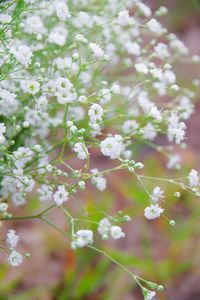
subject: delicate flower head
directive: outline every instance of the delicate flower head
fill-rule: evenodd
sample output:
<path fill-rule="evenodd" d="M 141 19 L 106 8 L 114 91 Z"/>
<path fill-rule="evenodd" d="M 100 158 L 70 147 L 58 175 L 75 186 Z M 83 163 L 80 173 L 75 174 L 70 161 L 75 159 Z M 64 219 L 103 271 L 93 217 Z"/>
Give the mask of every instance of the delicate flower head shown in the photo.
<path fill-rule="evenodd" d="M 104 112 L 102 107 L 99 104 L 95 103 L 93 103 L 88 112 L 89 118 L 90 116 L 90 121 L 93 123 L 97 123 L 95 122 L 100 121 L 102 120 L 103 112 Z"/>
<path fill-rule="evenodd" d="M 154 206 L 153 204 L 151 205 L 150 206 L 145 208 L 144 215 L 146 218 L 150 220 L 158 218 L 163 213 L 164 209 L 163 209 L 156 204 Z"/>
<path fill-rule="evenodd" d="M 89 43 L 89 47 L 91 50 L 93 54 L 96 58 L 100 59 L 104 57 L 104 52 L 100 47 L 100 46 L 95 43 Z"/>
<path fill-rule="evenodd" d="M 89 155 L 88 151 L 84 144 L 82 142 L 79 142 L 75 143 L 75 144 L 73 148 L 74 152 L 78 153 L 77 154 L 77 157 L 82 160 L 87 159 L 87 158 Z"/>
<path fill-rule="evenodd" d="M 22 262 L 23 259 L 21 254 L 15 250 L 13 250 L 10 254 L 8 258 L 8 263 L 9 261 L 10 265 L 15 267 L 19 266 Z"/>
<path fill-rule="evenodd" d="M 113 239 L 117 239 L 124 238 L 125 236 L 125 235 L 120 226 L 111 226 L 111 230 L 110 233 Z"/>
<path fill-rule="evenodd" d="M 69 193 L 66 190 L 64 185 L 60 185 L 59 187 L 58 185 L 57 191 L 54 193 L 53 198 L 57 206 L 61 206 L 64 202 L 67 202 Z"/>
<path fill-rule="evenodd" d="M 122 137 L 119 135 L 114 135 L 116 136 L 106 138 L 105 140 L 100 143 L 101 151 L 104 155 L 108 156 L 112 159 L 115 159 L 121 155 L 125 148 L 124 144 L 123 143 Z"/>
<path fill-rule="evenodd" d="M 199 185 L 199 175 L 198 171 L 197 171 L 193 169 L 192 169 L 189 174 L 188 178 L 189 178 L 190 185 L 191 187 L 195 187 Z"/>
<path fill-rule="evenodd" d="M 153 190 L 151 197 L 152 201 L 155 203 L 156 203 L 160 200 L 164 198 L 164 191 L 160 189 L 162 188 L 158 187 L 160 186 L 156 186 Z"/>
<path fill-rule="evenodd" d="M 11 49 L 11 51 L 14 55 L 17 61 L 18 62 L 22 65 L 27 68 L 31 63 L 31 58 L 33 54 L 32 53 L 31 49 L 29 47 L 23 45 L 19 46 L 19 47 L 15 49 Z"/>
<path fill-rule="evenodd" d="M 16 234 L 15 230 L 9 230 L 7 234 L 7 238 L 6 241 L 9 247 L 9 248 L 13 249 L 16 248 L 17 244 L 19 240 L 19 236 L 17 235 Z"/>
<path fill-rule="evenodd" d="M 56 13 L 58 17 L 61 21 L 64 21 L 71 17 L 71 15 L 68 8 L 66 4 L 62 2 L 57 2 L 56 5 Z"/>
<path fill-rule="evenodd" d="M 88 245 L 93 243 L 93 231 L 89 230 L 81 230 L 77 231 L 74 235 L 73 240 L 71 244 L 71 246 L 74 250 L 75 249 L 78 247 L 78 248 L 82 248 Z"/>

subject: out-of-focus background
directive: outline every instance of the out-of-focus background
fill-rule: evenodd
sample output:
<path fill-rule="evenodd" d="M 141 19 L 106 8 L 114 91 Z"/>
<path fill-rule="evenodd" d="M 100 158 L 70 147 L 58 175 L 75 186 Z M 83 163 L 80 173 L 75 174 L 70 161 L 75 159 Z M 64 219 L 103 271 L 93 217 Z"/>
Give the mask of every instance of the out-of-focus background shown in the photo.
<path fill-rule="evenodd" d="M 156 297 L 161 300 L 200 300 L 200 235 L 199 231 L 200 207 L 200 202 L 187 192 L 182 193 L 181 198 L 176 199 L 172 196 L 176 190 L 174 186 L 162 185 L 166 192 L 165 208 L 170 219 L 175 219 L 178 225 L 174 228 L 170 227 L 164 218 L 151 222 L 144 219 L 143 212 L 146 202 L 146 196 L 143 190 L 127 172 L 116 174 L 111 174 L 108 179 L 108 190 L 103 193 L 98 193 L 92 188 L 76 196 L 76 201 L 84 204 L 88 211 L 104 210 L 114 214 L 121 209 L 133 217 L 133 221 L 125 225 L 126 239 L 118 241 L 98 243 L 103 249 L 137 274 L 145 278 L 165 285 L 165 291 Z M 129 276 L 105 258 L 87 248 L 75 251 L 70 250 L 69 241 L 53 229 L 36 221 L 16 222 L 3 224 L 2 231 L 14 227 L 22 238 L 21 245 L 23 251 L 31 252 L 31 258 L 24 261 L 23 265 L 13 270 L 2 260 L 0 267 L 0 300 L 123 300 L 142 300 L 141 292 Z M 169 30 L 175 33 L 182 39 L 193 54 L 200 54 L 200 0 L 148 0 L 144 1 L 155 11 L 161 4 L 169 8 L 169 13 L 163 20 Z M 199 170 L 200 162 L 200 103 L 196 102 L 196 110 L 188 124 L 188 148 L 181 152 L 185 164 L 183 172 L 185 173 L 193 167 Z M 133 144 L 135 156 L 144 163 L 149 176 L 167 177 L 181 175 L 175 171 L 171 172 L 169 176 L 165 169 L 163 158 L 149 148 Z M 195 77 L 200 77 L 198 67 L 194 65 L 177 68 L 184 80 L 190 85 L 191 74 Z M 66 228 L 66 222 L 60 214 L 55 212 L 49 217 L 57 224 Z M 107 158 L 97 155 L 95 159 L 95 165 L 102 169 L 106 168 L 108 163 Z M 29 201 L 29 203 L 24 214 L 32 213 L 33 209 L 38 209 L 38 201 L 34 199 Z M 149 189 L 154 187 L 156 183 L 148 182 Z"/>

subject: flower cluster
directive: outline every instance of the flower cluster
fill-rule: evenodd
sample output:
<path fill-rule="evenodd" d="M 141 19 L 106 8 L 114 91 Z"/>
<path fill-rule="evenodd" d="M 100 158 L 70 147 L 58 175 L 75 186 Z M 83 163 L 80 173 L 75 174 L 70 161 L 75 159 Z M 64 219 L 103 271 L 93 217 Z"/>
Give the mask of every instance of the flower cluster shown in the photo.
<path fill-rule="evenodd" d="M 159 217 L 165 213 L 159 202 L 165 198 L 164 190 L 156 184 L 151 193 L 146 186 L 146 180 L 153 180 L 144 174 L 145 166 L 135 157 L 134 145 L 146 144 L 163 155 L 168 169 L 181 169 L 181 157 L 175 151 L 173 146 L 184 148 L 187 128 L 185 122 L 194 112 L 194 100 L 200 84 L 199 80 L 194 77 L 190 89 L 185 87 L 174 68 L 176 61 L 182 59 L 191 63 L 198 63 L 200 59 L 197 55 L 191 56 L 188 49 L 177 36 L 167 31 L 158 19 L 167 13 L 167 8 L 161 7 L 154 13 L 140 0 L 125 1 L 111 0 L 97 2 L 75 0 L 68 3 L 64 0 L 25 0 L 20 7 L 17 2 L 0 4 L 3 12 L 0 16 L 0 64 L 1 70 L 0 81 L 0 212 L 2 221 L 13 217 L 8 211 L 10 206 L 23 206 L 33 194 L 48 207 L 35 217 L 44 221 L 49 210 L 59 209 L 64 213 L 71 227 L 70 236 L 72 248 L 92 247 L 95 239 L 94 230 L 81 228 L 78 219 L 71 215 L 76 192 L 83 190 L 91 183 L 102 193 L 107 187 L 106 176 L 112 172 L 124 169 L 128 170 L 145 191 L 150 205 L 145 208 L 144 214 L 146 218 L 151 220 Z M 96 223 L 96 230 L 104 240 L 124 238 L 125 234 L 119 225 L 105 214 L 105 218 L 96 221 L 86 219 L 87 225 Z M 165 178 L 162 183 L 176 184 L 178 190 L 175 196 L 179 195 L 179 189 L 187 189 L 200 197 L 199 182 L 199 175 L 196 170 L 192 170 L 184 180 Z M 10 250 L 9 263 L 15 267 L 22 262 L 22 257 L 15 249 L 19 238 L 13 230 L 8 232 L 7 241 Z M 94 157 L 97 152 L 107 161 L 117 161 L 115 167 L 100 170 L 95 165 Z M 157 139 L 160 135 L 166 139 L 167 146 L 160 146 Z M 144 299 L 152 299 L 156 293 L 146 290 Z M 131 220 L 128 216 L 123 216 L 121 221 Z"/>

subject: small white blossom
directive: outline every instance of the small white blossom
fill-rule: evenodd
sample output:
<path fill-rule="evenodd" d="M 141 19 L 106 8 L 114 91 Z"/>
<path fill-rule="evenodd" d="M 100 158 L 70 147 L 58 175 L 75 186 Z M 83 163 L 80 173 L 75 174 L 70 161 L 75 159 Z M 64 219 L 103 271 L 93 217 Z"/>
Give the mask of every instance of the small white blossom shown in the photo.
<path fill-rule="evenodd" d="M 164 30 L 161 24 L 155 19 L 152 19 L 146 23 L 146 25 L 151 32 L 157 35 L 161 35 L 164 31 Z"/>
<path fill-rule="evenodd" d="M 56 94 L 58 103 L 63 104 L 69 103 L 73 103 L 77 98 L 77 95 L 73 85 L 70 81 L 69 79 L 65 78 L 58 78 L 56 81 L 56 89 L 57 93 Z"/>
<path fill-rule="evenodd" d="M 97 121 L 101 121 L 102 119 L 103 113 L 104 113 L 103 109 L 99 104 L 95 103 L 90 107 L 90 108 L 88 112 L 89 118 L 90 116 L 90 122 L 92 123 L 96 123 Z"/>
<path fill-rule="evenodd" d="M 17 235 L 16 234 L 15 230 L 9 230 L 7 234 L 7 236 L 6 241 L 9 247 L 9 248 L 13 249 L 16 248 L 17 244 L 19 240 L 19 236 Z"/>
<path fill-rule="evenodd" d="M 148 68 L 146 64 L 144 63 L 137 63 L 136 62 L 135 67 L 138 73 L 140 73 L 147 74 L 148 72 Z"/>
<path fill-rule="evenodd" d="M 68 194 L 69 194 L 66 190 L 64 185 L 60 185 L 59 187 L 58 185 L 57 191 L 54 193 L 53 198 L 57 206 L 61 206 L 62 204 L 68 200 Z"/>
<path fill-rule="evenodd" d="M 111 226 L 111 230 L 110 233 L 113 239 L 117 239 L 124 238 L 125 236 L 124 232 L 122 231 L 121 227 L 117 226 Z"/>
<path fill-rule="evenodd" d="M 40 201 L 50 201 L 52 198 L 52 188 L 45 184 L 42 184 L 38 190 L 39 198 Z"/>
<path fill-rule="evenodd" d="M 193 187 L 198 186 L 199 184 L 199 176 L 198 171 L 197 171 L 193 169 L 192 169 L 189 174 L 188 179 L 189 177 L 190 186 Z"/>
<path fill-rule="evenodd" d="M 57 2 L 56 5 L 56 13 L 58 17 L 61 21 L 65 21 L 67 19 L 71 17 L 71 15 L 68 8 L 66 4 L 62 2 Z"/>
<path fill-rule="evenodd" d="M 0 23 L 4 24 L 9 23 L 11 22 L 12 18 L 9 14 L 0 14 Z"/>
<path fill-rule="evenodd" d="M 34 95 L 38 93 L 40 89 L 40 85 L 37 81 L 33 80 L 29 81 L 28 80 L 26 87 L 26 91 L 31 94 Z"/>
<path fill-rule="evenodd" d="M 94 184 L 100 191 L 104 191 L 106 187 L 106 179 L 101 175 L 103 174 L 99 174 L 98 169 L 92 169 L 91 171 L 94 175 L 91 179 L 92 184 Z"/>
<path fill-rule="evenodd" d="M 89 154 L 87 149 L 82 142 L 79 142 L 75 143 L 75 144 L 73 148 L 74 152 L 78 153 L 77 154 L 77 157 L 82 160 L 87 159 L 87 158 Z"/>
<path fill-rule="evenodd" d="M 117 20 L 117 23 L 122 26 L 126 26 L 130 24 L 131 23 L 131 19 L 129 15 L 129 12 L 126 10 L 122 10 L 124 11 L 119 12 Z"/>
<path fill-rule="evenodd" d="M 32 53 L 31 49 L 28 47 L 23 45 L 21 46 L 20 46 L 16 49 L 11 49 L 11 51 L 14 55 L 17 61 L 22 65 L 27 68 L 31 63 L 31 58 L 33 54 Z"/>
<path fill-rule="evenodd" d="M 104 52 L 100 47 L 100 46 L 95 43 L 89 43 L 89 48 L 90 48 L 92 52 L 95 57 L 100 59 L 104 57 Z"/>
<path fill-rule="evenodd" d="M 104 155 L 108 156 L 112 159 L 115 159 L 121 155 L 125 148 L 124 144 L 123 143 L 122 137 L 119 135 L 114 135 L 116 136 L 106 138 L 105 140 L 100 143 L 101 151 Z"/>
<path fill-rule="evenodd" d="M 77 231 L 74 235 L 73 240 L 71 244 L 72 249 L 76 249 L 78 246 L 78 248 L 82 248 L 88 245 L 93 243 L 93 232 L 90 230 L 81 230 Z"/>
<path fill-rule="evenodd" d="M 164 198 L 164 191 L 162 190 L 161 189 L 159 186 L 156 186 L 153 190 L 152 195 L 151 193 L 151 198 L 154 203 L 156 203 L 160 200 Z"/>
<path fill-rule="evenodd" d="M 8 263 L 9 261 L 10 265 L 15 267 L 19 266 L 22 262 L 22 255 L 18 252 L 15 250 L 13 250 L 10 254 L 8 258 Z"/>
<path fill-rule="evenodd" d="M 146 5 L 143 3 L 138 1 L 138 2 L 135 3 L 136 7 L 138 8 L 140 13 L 141 13 L 146 17 L 150 17 L 152 13 L 150 8 Z"/>
<path fill-rule="evenodd" d="M 163 209 L 156 204 L 154 206 L 153 204 L 151 205 L 150 206 L 145 208 L 144 215 L 146 218 L 150 220 L 160 217 L 161 214 L 163 213 L 164 209 Z"/>
<path fill-rule="evenodd" d="M 109 238 L 111 228 L 111 224 L 109 220 L 107 218 L 103 218 L 99 223 L 98 228 L 98 230 L 99 234 L 103 237 L 101 238 L 105 240 Z"/>

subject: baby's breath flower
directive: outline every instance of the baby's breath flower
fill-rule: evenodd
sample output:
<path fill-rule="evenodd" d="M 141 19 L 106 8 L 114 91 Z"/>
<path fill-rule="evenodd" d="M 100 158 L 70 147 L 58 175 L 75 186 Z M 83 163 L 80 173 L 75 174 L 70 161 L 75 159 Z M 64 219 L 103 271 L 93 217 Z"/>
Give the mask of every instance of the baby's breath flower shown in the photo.
<path fill-rule="evenodd" d="M 125 148 L 125 146 L 123 143 L 122 137 L 119 135 L 114 135 L 116 136 L 106 138 L 105 140 L 100 143 L 101 151 L 104 155 L 108 156 L 112 159 L 115 159 L 121 155 Z"/>
<path fill-rule="evenodd" d="M 13 250 L 10 254 L 8 258 L 8 261 L 11 266 L 15 267 L 19 266 L 22 262 L 23 258 L 22 260 L 22 255 L 18 252 L 15 250 Z"/>
<path fill-rule="evenodd" d="M 163 209 L 156 204 L 154 206 L 153 204 L 151 205 L 150 206 L 145 208 L 144 214 L 146 218 L 150 220 L 158 218 L 163 213 L 164 209 Z"/>
<path fill-rule="evenodd" d="M 6 241 L 9 247 L 9 248 L 14 249 L 15 249 L 17 245 L 19 240 L 19 236 L 17 234 L 16 236 L 15 230 L 9 230 L 7 234 L 7 238 Z"/>
<path fill-rule="evenodd" d="M 74 234 L 72 243 L 71 244 L 72 249 L 81 248 L 82 248 L 90 244 L 93 244 L 93 232 L 90 230 L 80 230 L 78 231 Z"/>
<path fill-rule="evenodd" d="M 60 185 L 59 187 L 58 185 L 57 191 L 54 193 L 53 198 L 57 206 L 61 206 L 62 204 L 68 200 L 68 196 L 69 194 L 66 190 L 64 185 Z"/>

